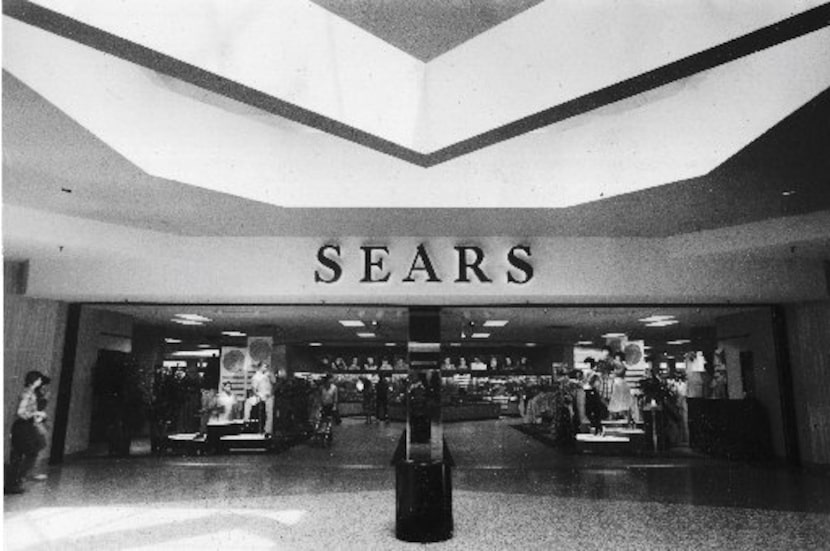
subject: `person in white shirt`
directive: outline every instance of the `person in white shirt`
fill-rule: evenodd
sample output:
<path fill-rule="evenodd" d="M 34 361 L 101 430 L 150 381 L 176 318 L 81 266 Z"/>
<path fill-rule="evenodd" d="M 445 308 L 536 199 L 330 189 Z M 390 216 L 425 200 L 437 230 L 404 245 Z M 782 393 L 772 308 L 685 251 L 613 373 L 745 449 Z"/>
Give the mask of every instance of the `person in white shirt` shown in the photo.
<path fill-rule="evenodd" d="M 264 402 L 265 406 L 265 420 L 263 428 L 264 433 L 268 435 L 272 434 L 273 428 L 273 422 L 274 402 L 273 389 L 276 379 L 273 373 L 271 372 L 267 363 L 261 362 L 257 370 L 251 378 L 251 388 L 253 392 L 252 396 L 246 399 L 244 406 L 244 421 L 249 421 L 252 407 L 256 405 Z"/>

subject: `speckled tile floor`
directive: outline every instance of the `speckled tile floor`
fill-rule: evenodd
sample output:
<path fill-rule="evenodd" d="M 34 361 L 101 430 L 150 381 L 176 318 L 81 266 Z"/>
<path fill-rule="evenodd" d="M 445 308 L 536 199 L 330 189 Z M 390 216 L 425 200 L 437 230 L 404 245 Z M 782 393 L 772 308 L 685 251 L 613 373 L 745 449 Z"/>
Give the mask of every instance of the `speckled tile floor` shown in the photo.
<path fill-rule="evenodd" d="M 75 549 L 408 549 L 422 546 L 398 541 L 394 536 L 395 493 L 394 472 L 388 464 L 402 428 L 401 424 L 369 425 L 349 418 L 337 430 L 332 449 L 300 445 L 276 455 L 246 454 L 224 456 L 109 459 L 78 459 L 50 469 L 48 481 L 31 483 L 25 495 L 4 497 L 4 550 Z M 453 470 L 453 509 L 456 535 L 449 541 L 427 545 L 435 549 L 827 549 L 830 541 L 830 479 L 767 466 L 751 466 L 701 458 L 629 458 L 568 455 L 547 447 L 508 426 L 516 420 L 446 424 L 446 437 L 458 466 Z"/>

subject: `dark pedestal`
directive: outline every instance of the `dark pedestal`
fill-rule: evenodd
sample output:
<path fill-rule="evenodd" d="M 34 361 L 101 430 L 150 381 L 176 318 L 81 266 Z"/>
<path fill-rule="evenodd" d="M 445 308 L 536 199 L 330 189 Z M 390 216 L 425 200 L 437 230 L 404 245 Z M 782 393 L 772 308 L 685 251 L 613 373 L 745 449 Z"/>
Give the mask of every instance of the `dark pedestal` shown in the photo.
<path fill-rule="evenodd" d="M 451 465 L 446 462 L 423 463 L 410 461 L 401 461 L 396 463 L 396 537 L 403 541 L 427 543 L 447 540 L 453 536 L 452 500 L 451 491 Z"/>

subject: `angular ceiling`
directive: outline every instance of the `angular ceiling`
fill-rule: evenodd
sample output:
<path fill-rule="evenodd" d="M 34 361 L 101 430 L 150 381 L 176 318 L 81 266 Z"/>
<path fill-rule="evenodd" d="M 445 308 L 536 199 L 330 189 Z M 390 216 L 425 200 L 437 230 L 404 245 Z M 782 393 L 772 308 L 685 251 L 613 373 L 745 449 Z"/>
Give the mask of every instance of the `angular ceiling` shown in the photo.
<path fill-rule="evenodd" d="M 349 9 L 296 0 L 222 2 L 186 1 L 66 2 L 46 1 L 4 3 L 4 69 L 73 120 L 142 175 L 266 204 L 303 209 L 335 208 L 452 209 L 485 208 L 553 209 L 589 203 L 672 183 L 705 177 L 830 87 L 830 6 L 816 2 L 697 3 L 668 11 L 652 3 L 523 3 L 512 9 L 478 9 L 476 3 L 454 3 L 462 13 L 476 15 L 479 23 L 459 28 L 453 43 L 452 22 L 412 39 L 432 52 L 404 53 L 414 20 L 445 19 L 435 2 L 380 10 L 378 2 L 352 3 Z M 27 172 L 25 161 L 4 157 L 4 171 Z"/>

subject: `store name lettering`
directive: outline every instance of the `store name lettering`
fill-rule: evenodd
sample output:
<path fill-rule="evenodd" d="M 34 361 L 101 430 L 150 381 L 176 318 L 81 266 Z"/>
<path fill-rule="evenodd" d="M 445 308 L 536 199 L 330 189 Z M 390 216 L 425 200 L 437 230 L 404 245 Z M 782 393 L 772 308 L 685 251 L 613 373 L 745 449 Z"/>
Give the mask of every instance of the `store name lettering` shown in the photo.
<path fill-rule="evenodd" d="M 455 283 L 494 283 L 493 274 L 486 271 L 484 265 L 487 255 L 482 248 L 475 246 L 454 246 L 456 263 L 453 274 Z M 379 283 L 388 282 L 394 275 L 389 267 L 390 252 L 387 246 L 380 245 L 360 246 L 362 261 L 362 270 L 360 283 Z M 330 284 L 340 281 L 344 274 L 342 260 L 344 252 L 338 244 L 327 244 L 320 247 L 317 252 L 317 259 L 319 266 L 314 273 L 315 283 Z M 524 285 L 531 281 L 534 275 L 533 267 L 530 262 L 531 250 L 529 245 L 515 245 L 507 251 L 506 260 L 509 265 L 504 274 L 504 281 L 510 284 Z M 443 279 L 424 244 L 419 244 L 412 255 L 408 270 L 401 280 L 404 284 L 420 281 L 431 283 L 441 283 Z"/>

